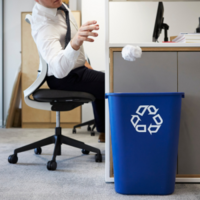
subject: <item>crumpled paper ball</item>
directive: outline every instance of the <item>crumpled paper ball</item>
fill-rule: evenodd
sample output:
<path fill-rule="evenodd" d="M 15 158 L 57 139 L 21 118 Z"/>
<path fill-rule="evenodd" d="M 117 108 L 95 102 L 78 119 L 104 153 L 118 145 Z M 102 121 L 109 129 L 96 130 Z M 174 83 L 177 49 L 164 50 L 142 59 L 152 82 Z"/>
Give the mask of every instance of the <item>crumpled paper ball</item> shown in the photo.
<path fill-rule="evenodd" d="M 138 46 L 126 45 L 122 50 L 122 56 L 125 60 L 130 61 L 134 61 L 137 59 L 135 58 L 140 58 L 142 54 L 142 51 L 140 47 Z"/>

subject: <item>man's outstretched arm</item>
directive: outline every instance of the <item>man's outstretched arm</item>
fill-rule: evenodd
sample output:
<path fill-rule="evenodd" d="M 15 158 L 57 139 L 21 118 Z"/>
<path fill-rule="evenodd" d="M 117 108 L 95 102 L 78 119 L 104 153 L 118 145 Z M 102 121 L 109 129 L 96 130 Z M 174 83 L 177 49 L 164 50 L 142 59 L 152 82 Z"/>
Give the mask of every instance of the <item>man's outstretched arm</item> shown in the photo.
<path fill-rule="evenodd" d="M 65 49 L 61 46 L 59 35 L 57 32 L 56 27 L 51 26 L 49 25 L 42 27 L 38 32 L 38 33 L 35 37 L 35 41 L 42 56 L 47 63 L 48 65 L 48 70 L 57 78 L 64 78 L 73 68 L 75 64 L 80 53 L 80 50 L 74 50 L 69 42 Z"/>

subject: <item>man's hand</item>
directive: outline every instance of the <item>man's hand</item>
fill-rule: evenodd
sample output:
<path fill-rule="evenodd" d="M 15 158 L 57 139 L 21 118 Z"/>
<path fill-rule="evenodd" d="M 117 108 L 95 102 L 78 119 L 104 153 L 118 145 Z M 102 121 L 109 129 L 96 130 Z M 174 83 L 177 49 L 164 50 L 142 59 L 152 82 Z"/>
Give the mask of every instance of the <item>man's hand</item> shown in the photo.
<path fill-rule="evenodd" d="M 98 36 L 98 33 L 94 32 L 91 31 L 98 30 L 99 30 L 99 25 L 95 23 L 97 23 L 97 21 L 93 20 L 95 21 L 89 21 L 85 23 L 85 24 L 80 27 L 78 31 L 74 37 L 71 41 L 71 45 L 74 50 L 78 50 L 83 43 L 84 41 L 93 42 L 94 42 L 94 39 L 90 38 L 87 37 L 91 36 L 96 37 Z"/>

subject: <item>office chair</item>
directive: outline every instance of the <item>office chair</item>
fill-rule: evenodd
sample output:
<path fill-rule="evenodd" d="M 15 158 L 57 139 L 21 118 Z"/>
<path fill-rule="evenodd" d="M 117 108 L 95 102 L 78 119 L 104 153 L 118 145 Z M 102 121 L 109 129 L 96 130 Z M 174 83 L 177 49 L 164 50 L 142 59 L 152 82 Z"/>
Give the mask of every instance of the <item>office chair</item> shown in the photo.
<path fill-rule="evenodd" d="M 102 162 L 102 158 L 101 151 L 98 149 L 87 145 L 82 142 L 72 139 L 61 134 L 60 119 L 60 111 L 69 111 L 77 107 L 95 100 L 94 96 L 88 93 L 75 91 L 54 90 L 48 89 L 39 89 L 43 84 L 47 75 L 47 65 L 39 52 L 40 64 L 39 68 L 40 73 L 35 81 L 29 88 L 24 91 L 24 95 L 25 103 L 29 106 L 33 108 L 38 109 L 52 111 L 56 111 L 56 122 L 55 135 L 39 141 L 20 148 L 14 150 L 14 154 L 8 157 L 8 163 L 16 164 L 18 160 L 17 154 L 21 152 L 27 151 L 33 149 L 34 149 L 35 154 L 41 154 L 42 150 L 41 147 L 51 144 L 55 144 L 52 160 L 47 163 L 47 170 L 56 170 L 57 166 L 56 160 L 56 156 L 61 155 L 61 145 L 64 144 L 72 146 L 78 148 L 82 149 L 82 154 L 89 154 L 90 151 L 96 153 L 95 158 L 95 162 Z M 31 25 L 31 15 L 26 15 L 26 21 Z M 33 97 L 33 99 L 30 98 L 31 94 Z"/>
<path fill-rule="evenodd" d="M 96 126 L 95 124 L 95 120 L 92 120 L 85 122 L 77 125 L 73 127 L 73 132 L 72 130 L 73 134 L 76 134 L 76 128 L 84 126 L 88 125 L 86 126 L 88 126 L 87 129 L 89 131 L 91 131 L 91 136 L 95 136 L 95 134 L 94 130 Z M 92 128 L 89 126 L 93 125 L 93 127 Z"/>

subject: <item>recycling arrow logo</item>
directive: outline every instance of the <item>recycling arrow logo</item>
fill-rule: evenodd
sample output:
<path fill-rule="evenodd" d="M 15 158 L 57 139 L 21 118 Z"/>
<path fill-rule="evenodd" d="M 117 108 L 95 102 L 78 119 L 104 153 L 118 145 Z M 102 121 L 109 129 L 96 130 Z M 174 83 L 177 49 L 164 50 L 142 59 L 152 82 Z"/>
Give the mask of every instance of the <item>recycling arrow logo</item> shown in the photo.
<path fill-rule="evenodd" d="M 142 133 L 146 133 L 148 129 L 148 131 L 151 135 L 158 132 L 163 122 L 163 120 L 159 113 L 158 115 L 157 113 L 159 109 L 155 109 L 157 108 L 153 105 L 142 105 L 140 106 L 139 106 L 136 112 L 137 115 L 132 115 L 131 122 L 136 131 Z M 143 124 L 143 125 L 138 123 L 142 121 L 140 118 L 141 117 L 144 115 L 147 110 L 148 110 L 149 115 L 150 115 L 154 116 L 152 117 L 155 123 L 156 124 L 152 124 L 152 123 L 148 126 Z"/>

